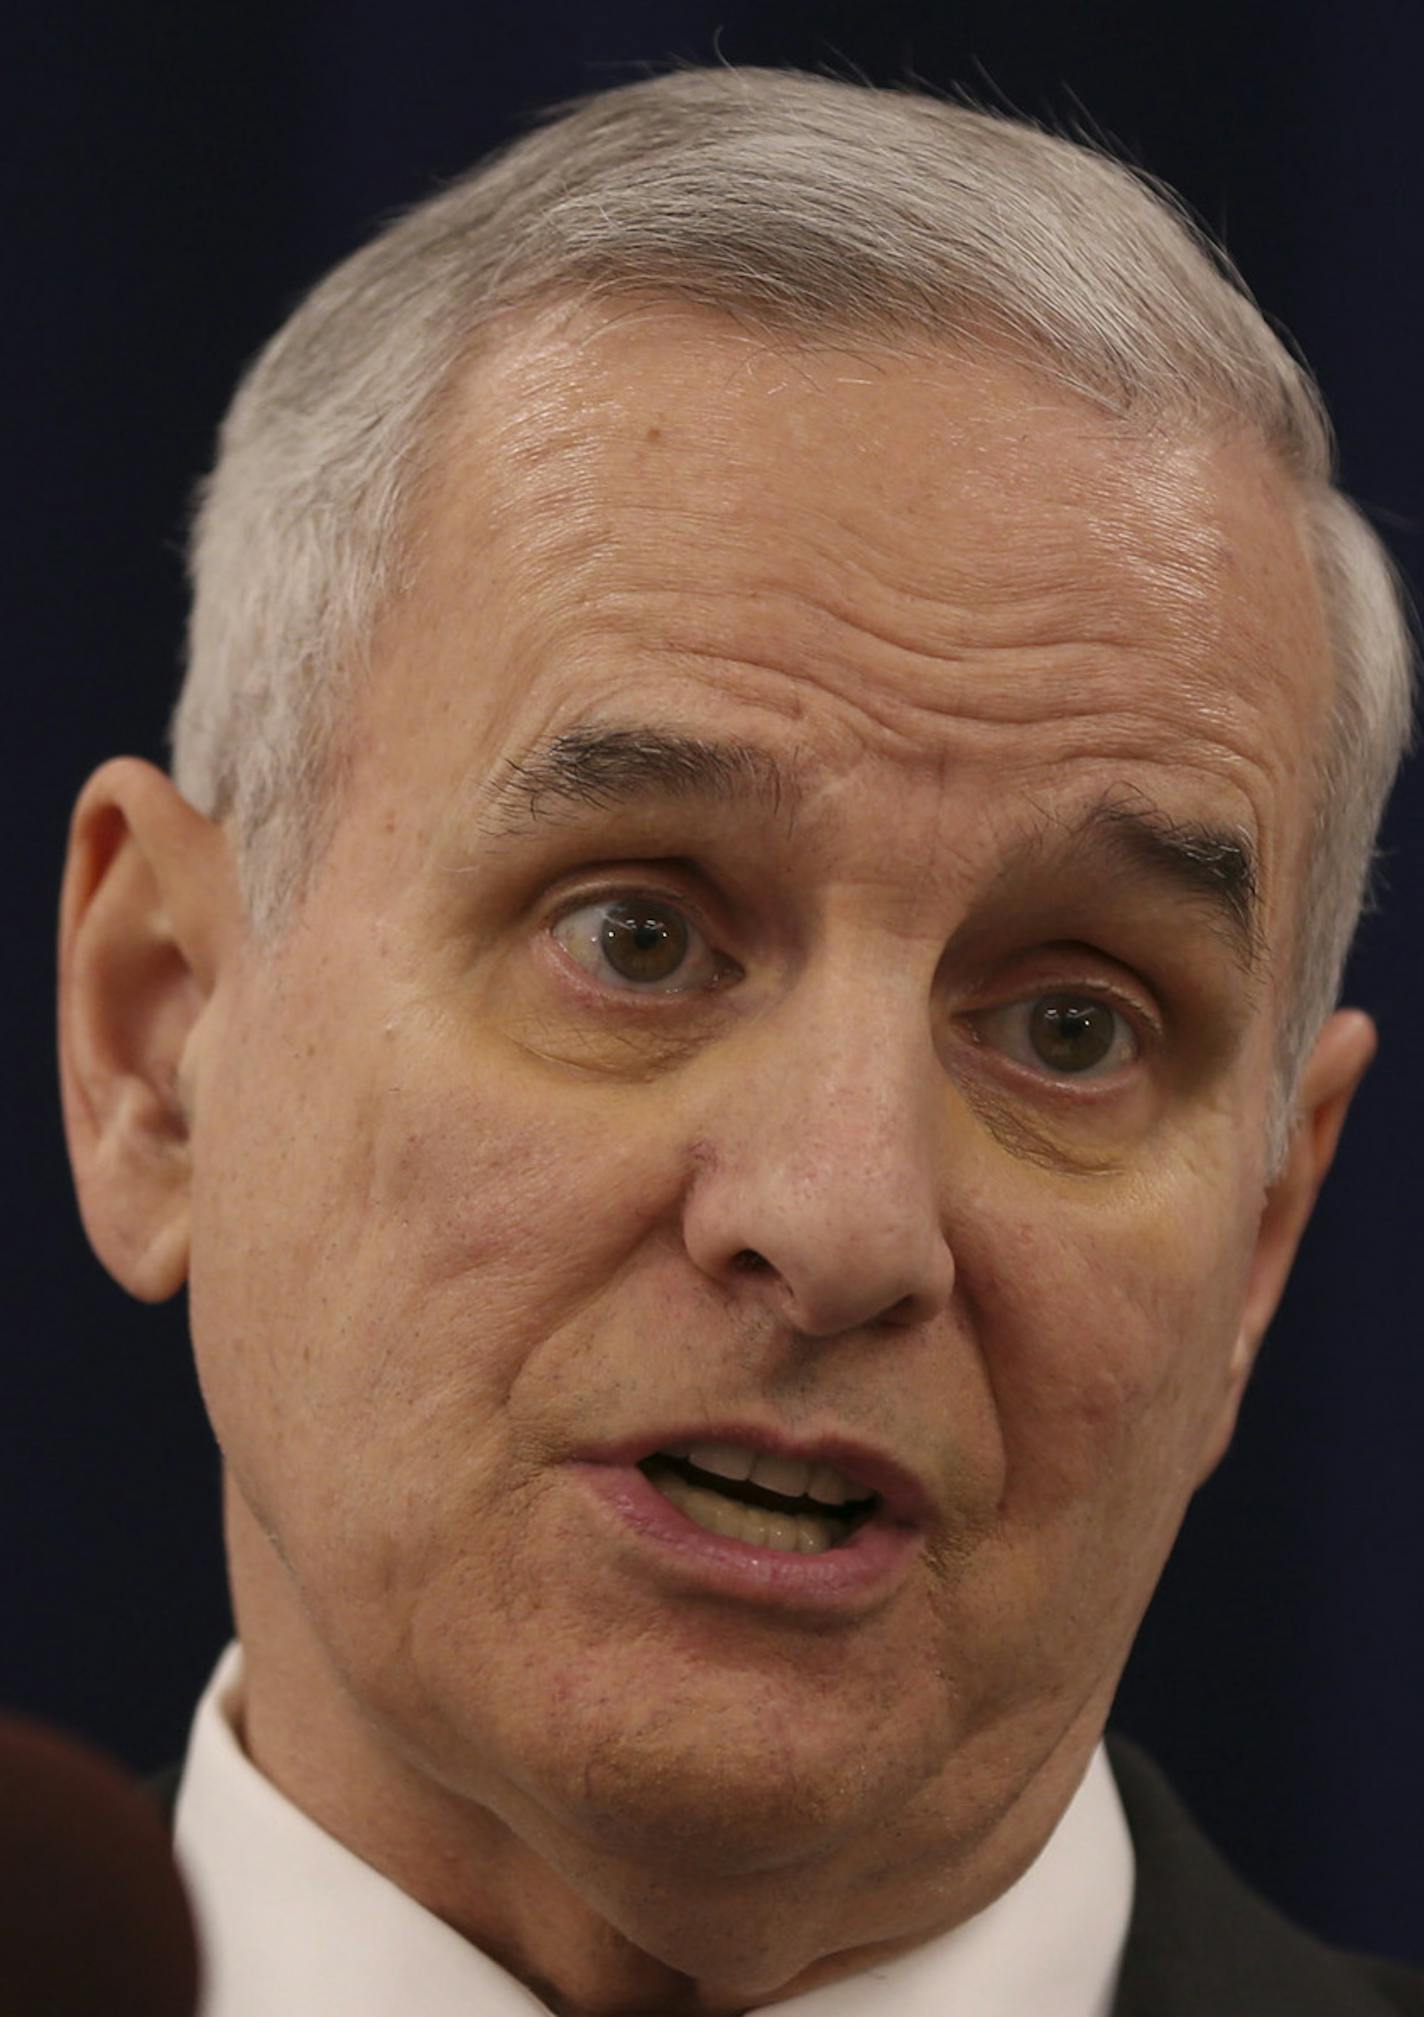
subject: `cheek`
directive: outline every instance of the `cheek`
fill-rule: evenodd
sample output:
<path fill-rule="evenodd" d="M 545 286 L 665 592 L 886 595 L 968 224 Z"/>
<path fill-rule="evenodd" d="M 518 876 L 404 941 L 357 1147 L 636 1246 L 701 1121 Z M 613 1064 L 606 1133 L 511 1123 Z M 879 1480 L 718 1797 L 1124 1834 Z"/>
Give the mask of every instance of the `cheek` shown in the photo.
<path fill-rule="evenodd" d="M 1183 1183 L 1179 1195 L 1059 1198 L 1053 1211 L 1021 1216 L 992 1244 L 974 1278 L 986 1358 L 1005 1444 L 1007 1511 L 1035 1520 L 1078 1507 L 1094 1525 L 1131 1515 L 1174 1528 L 1200 1470 L 1200 1457 L 1223 1402 L 1250 1257 L 1246 1215 L 1231 1216 L 1234 1187 Z"/>
<path fill-rule="evenodd" d="M 595 1328 L 586 1315 L 615 1285 L 652 1224 L 676 1205 L 678 1158 L 646 1128 L 622 1127 L 620 1100 L 603 1088 L 557 1086 L 512 1050 L 493 1045 L 473 1056 L 427 1031 L 426 1040 L 361 1046 L 332 1029 L 281 1068 L 234 1069 L 196 1144 L 191 1318 L 204 1387 L 219 1440 L 254 1501 L 292 1503 L 300 1476 L 360 1480 L 367 1491 L 415 1478 L 433 1492 L 437 1473 L 470 1475 L 472 1458 L 518 1432 L 521 1392 L 532 1396 L 575 1370 L 580 1338 Z"/>
<path fill-rule="evenodd" d="M 552 1090 L 546 1078 L 515 1055 L 494 1051 L 478 1070 L 457 1075 L 431 1069 L 422 1084 L 410 1080 L 374 1130 L 365 1184 L 367 1217 L 383 1252 L 387 1276 L 474 1322 L 486 1342 L 521 1333 L 532 1341 L 562 1327 L 603 1294 L 651 1227 L 674 1207 L 680 1181 L 676 1153 L 653 1129 L 620 1127 L 621 1102 L 601 1089 Z"/>
<path fill-rule="evenodd" d="M 997 1498 L 963 1592 L 963 1608 L 992 1628 L 977 1639 L 974 1659 L 991 1679 L 987 1690 L 974 1682 L 979 1701 L 1081 1702 L 1092 1687 L 1110 1691 L 1174 1540 L 1201 1469 L 1201 1453 L 1220 1414 L 1246 1270 L 1246 1243 L 1231 1232 L 1222 1201 L 1225 1183 L 1215 1193 L 1184 1189 L 1179 1199 L 1109 1199 L 1100 1191 L 1056 1195 L 1048 1211 L 1015 1184 L 1017 1210 L 982 1214 L 960 1233 L 961 1285 L 969 1301 L 999 1442 Z"/>

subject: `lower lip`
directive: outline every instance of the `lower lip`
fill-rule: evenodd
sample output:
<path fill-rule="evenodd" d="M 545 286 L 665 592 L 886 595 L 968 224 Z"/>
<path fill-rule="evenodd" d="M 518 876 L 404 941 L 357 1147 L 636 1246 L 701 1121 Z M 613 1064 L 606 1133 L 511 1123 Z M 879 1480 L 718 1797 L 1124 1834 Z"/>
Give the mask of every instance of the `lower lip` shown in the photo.
<path fill-rule="evenodd" d="M 585 1463 L 574 1467 L 596 1501 L 629 1532 L 703 1589 L 767 1605 L 852 1613 L 892 1594 L 918 1547 L 919 1529 L 895 1523 L 881 1512 L 866 1520 L 845 1543 L 814 1555 L 748 1544 L 707 1531 L 685 1516 L 634 1466 Z"/>

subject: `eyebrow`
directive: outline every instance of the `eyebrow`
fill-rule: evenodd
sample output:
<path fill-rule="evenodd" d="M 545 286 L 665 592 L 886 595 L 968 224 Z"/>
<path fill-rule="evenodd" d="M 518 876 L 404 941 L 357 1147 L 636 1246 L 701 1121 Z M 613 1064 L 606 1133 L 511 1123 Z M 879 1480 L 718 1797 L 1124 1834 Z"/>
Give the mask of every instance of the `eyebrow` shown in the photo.
<path fill-rule="evenodd" d="M 698 799 L 715 803 L 756 802 L 774 814 L 794 807 L 801 791 L 797 774 L 762 747 L 737 741 L 722 741 L 648 727 L 633 728 L 587 724 L 568 730 L 521 758 L 510 760 L 488 789 L 488 803 L 482 824 L 495 835 L 506 836 L 535 822 L 558 822 L 561 809 L 602 810 L 646 799 Z"/>
<path fill-rule="evenodd" d="M 773 813 L 795 810 L 804 783 L 804 765 L 787 765 L 763 747 L 735 740 L 714 740 L 664 728 L 580 724 L 506 764 L 485 788 L 486 806 L 480 825 L 493 837 L 509 837 L 539 822 L 558 823 L 561 811 L 605 810 L 648 799 L 695 799 L 716 803 L 757 803 Z M 1024 852 L 1032 858 L 1053 847 L 1054 829 L 1069 854 L 1083 851 L 1170 888 L 1202 904 L 1248 972 L 1259 958 L 1259 890 L 1256 851 L 1245 830 L 1174 817 L 1139 790 L 1121 786 L 1104 794 L 1083 814 L 1065 824 L 1048 816 Z"/>
<path fill-rule="evenodd" d="M 1261 951 L 1259 917 L 1260 901 L 1256 850 L 1246 830 L 1174 817 L 1137 789 L 1120 788 L 1105 794 L 1068 828 L 1068 848 L 1104 852 L 1123 867 L 1169 885 L 1202 905 L 1248 971 L 1256 967 Z"/>

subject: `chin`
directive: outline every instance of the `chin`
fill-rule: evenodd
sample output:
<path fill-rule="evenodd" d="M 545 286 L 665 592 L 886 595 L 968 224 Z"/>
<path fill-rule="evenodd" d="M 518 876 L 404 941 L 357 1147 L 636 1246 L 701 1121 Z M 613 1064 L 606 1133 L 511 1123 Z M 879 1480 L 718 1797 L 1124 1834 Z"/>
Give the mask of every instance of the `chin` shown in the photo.
<path fill-rule="evenodd" d="M 704 2007 L 737 2010 L 780 1997 L 808 1969 L 830 1956 L 898 1940 L 940 1907 L 944 1822 L 932 1826 L 921 1775 L 860 1739 L 846 1755 L 709 1742 L 706 1733 L 679 1744 L 665 1727 L 595 1749 L 583 1771 L 567 1752 L 531 1787 L 536 1798 L 506 1807 L 502 1818 L 581 1903 L 646 1959 L 696 1983 Z"/>
<path fill-rule="evenodd" d="M 867 1720 L 844 1703 L 829 1719 L 818 1702 L 795 1705 L 729 1700 L 725 1688 L 705 1691 L 700 1700 L 646 1705 L 641 1715 L 629 1716 L 626 1704 L 595 1703 L 561 1717 L 557 1727 L 523 1734 L 519 1780 L 585 1849 L 687 1882 L 736 1878 L 845 1856 L 864 1859 L 881 1824 L 900 1821 L 914 1793 L 936 1774 L 944 1733 L 910 1729 L 901 1719 L 875 1720 L 874 1744 L 867 1744 Z"/>

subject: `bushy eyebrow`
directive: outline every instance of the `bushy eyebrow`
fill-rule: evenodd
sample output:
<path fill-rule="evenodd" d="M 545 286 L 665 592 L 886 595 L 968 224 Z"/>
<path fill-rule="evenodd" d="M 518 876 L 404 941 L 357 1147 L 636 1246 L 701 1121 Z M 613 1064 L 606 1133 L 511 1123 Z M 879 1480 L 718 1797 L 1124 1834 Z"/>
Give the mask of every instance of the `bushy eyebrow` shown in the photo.
<path fill-rule="evenodd" d="M 1068 827 L 1065 838 L 1070 851 L 1084 850 L 1160 882 L 1202 903 L 1248 971 L 1255 969 L 1261 953 L 1259 881 L 1256 850 L 1246 830 L 1173 817 L 1139 790 L 1123 788 L 1107 793 Z"/>
<path fill-rule="evenodd" d="M 800 792 L 796 774 L 764 748 L 737 741 L 714 740 L 650 727 L 632 728 L 591 724 L 570 729 L 506 765 L 489 786 L 482 826 L 497 835 L 507 835 L 544 820 L 557 823 L 561 808 L 604 810 L 648 799 L 699 799 L 715 803 L 754 802 L 774 814 L 793 806 Z"/>

